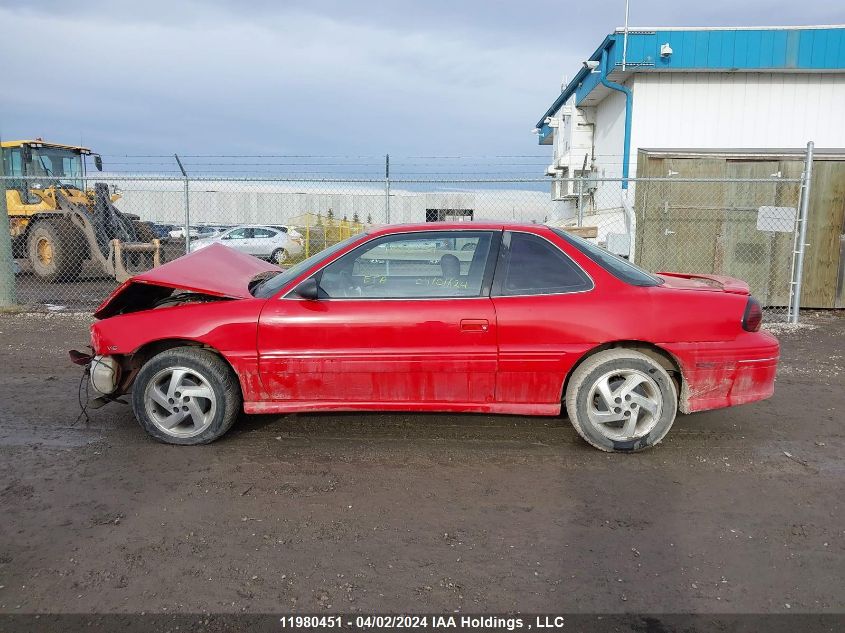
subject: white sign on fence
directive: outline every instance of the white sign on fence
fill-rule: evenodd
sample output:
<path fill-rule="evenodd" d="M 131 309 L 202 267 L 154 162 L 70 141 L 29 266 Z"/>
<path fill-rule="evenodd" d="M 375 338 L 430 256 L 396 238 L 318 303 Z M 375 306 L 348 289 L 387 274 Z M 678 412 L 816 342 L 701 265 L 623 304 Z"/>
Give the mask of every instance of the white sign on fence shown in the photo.
<path fill-rule="evenodd" d="M 758 209 L 756 229 L 760 231 L 783 232 L 793 232 L 795 225 L 798 210 L 794 207 L 762 206 Z"/>

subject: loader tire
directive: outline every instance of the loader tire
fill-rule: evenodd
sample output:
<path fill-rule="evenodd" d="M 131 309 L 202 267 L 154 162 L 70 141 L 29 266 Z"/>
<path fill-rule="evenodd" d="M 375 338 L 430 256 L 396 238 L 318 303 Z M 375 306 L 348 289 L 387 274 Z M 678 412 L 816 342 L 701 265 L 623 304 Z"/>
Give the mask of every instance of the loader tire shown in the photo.
<path fill-rule="evenodd" d="M 29 230 L 27 238 L 27 252 L 34 274 L 39 278 L 49 283 L 73 281 L 79 276 L 83 262 L 87 255 L 87 247 L 83 235 L 68 220 L 58 218 L 40 220 Z"/>

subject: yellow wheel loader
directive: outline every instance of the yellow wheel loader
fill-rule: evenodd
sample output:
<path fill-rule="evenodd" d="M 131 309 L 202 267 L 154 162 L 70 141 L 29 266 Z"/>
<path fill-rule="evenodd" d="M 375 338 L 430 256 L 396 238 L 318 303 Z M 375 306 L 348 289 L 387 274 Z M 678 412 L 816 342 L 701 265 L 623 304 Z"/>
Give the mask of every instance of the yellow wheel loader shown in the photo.
<path fill-rule="evenodd" d="M 113 204 L 120 196 L 113 194 L 106 183 L 96 183 L 89 189 L 84 156 L 93 155 L 96 168 L 102 170 L 102 158 L 85 147 L 56 144 L 37 139 L 0 142 L 5 177 L 0 185 L 5 191 L 14 257 L 29 260 L 34 275 L 48 282 L 73 281 L 78 277 L 85 262 L 89 259 L 106 274 L 120 282 L 135 274 L 160 264 L 160 245 L 150 225 L 132 215 L 123 213 Z"/>

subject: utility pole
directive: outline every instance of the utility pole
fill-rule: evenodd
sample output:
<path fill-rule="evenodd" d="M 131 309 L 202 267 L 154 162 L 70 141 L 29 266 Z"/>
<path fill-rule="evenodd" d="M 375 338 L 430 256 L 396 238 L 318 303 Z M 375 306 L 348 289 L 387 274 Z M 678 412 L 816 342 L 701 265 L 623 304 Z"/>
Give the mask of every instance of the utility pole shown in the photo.
<path fill-rule="evenodd" d="M 385 220 L 388 225 L 390 222 L 390 175 L 389 170 L 390 166 L 389 159 L 389 154 L 386 154 L 385 159 L 385 204 L 386 216 Z"/>
<path fill-rule="evenodd" d="M 627 51 L 629 24 L 629 0 L 626 0 L 625 5 L 625 12 L 624 29 L 623 44 L 622 65 L 622 69 L 623 73 L 626 69 L 627 57 Z"/>
<path fill-rule="evenodd" d="M 189 188 L 189 180 L 188 175 L 177 153 L 173 155 L 181 171 L 184 178 L 184 221 L 185 243 L 185 252 L 186 254 L 190 253 L 190 223 Z"/>
<path fill-rule="evenodd" d="M 0 272 L 0 307 L 11 307 L 16 305 L 14 263 L 10 233 L 10 221 L 8 215 L 6 196 L 7 184 L 5 177 L 2 148 L 0 148 L 0 223 L 3 223 L 0 227 Z"/>

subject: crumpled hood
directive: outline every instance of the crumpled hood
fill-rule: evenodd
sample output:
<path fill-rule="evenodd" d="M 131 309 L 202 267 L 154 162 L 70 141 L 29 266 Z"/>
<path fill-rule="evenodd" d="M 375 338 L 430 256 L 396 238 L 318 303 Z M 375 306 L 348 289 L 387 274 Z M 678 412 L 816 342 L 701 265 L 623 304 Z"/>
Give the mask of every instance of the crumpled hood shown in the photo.
<path fill-rule="evenodd" d="M 94 312 L 94 316 L 99 319 L 110 317 L 120 312 L 148 286 L 189 291 L 209 295 L 237 299 L 250 298 L 249 283 L 259 274 L 271 271 L 281 271 L 280 267 L 216 243 L 143 273 L 134 276 L 120 285 Z"/>

